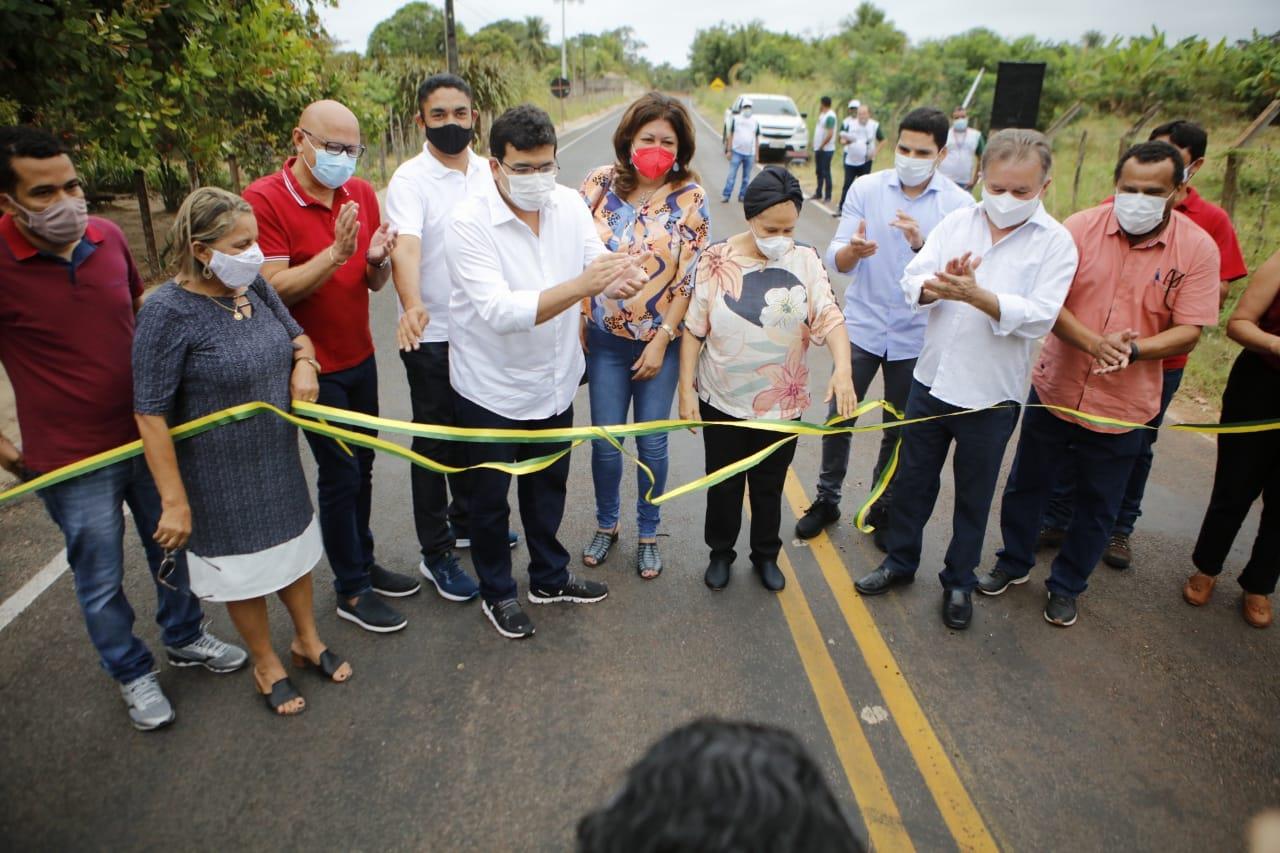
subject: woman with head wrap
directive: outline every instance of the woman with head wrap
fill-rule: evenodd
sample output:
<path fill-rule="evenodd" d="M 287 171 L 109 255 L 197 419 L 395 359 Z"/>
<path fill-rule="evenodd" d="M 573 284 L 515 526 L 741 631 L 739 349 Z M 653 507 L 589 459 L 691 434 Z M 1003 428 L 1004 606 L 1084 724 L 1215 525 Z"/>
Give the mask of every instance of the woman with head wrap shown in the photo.
<path fill-rule="evenodd" d="M 829 344 L 835 366 L 823 403 L 836 399 L 839 415 L 849 417 L 857 404 L 851 376 L 849 342 L 844 334 L 827 335 L 844 324 L 823 263 L 815 248 L 795 243 L 793 236 L 804 194 L 795 176 L 777 166 L 764 169 L 748 186 L 743 206 L 749 230 L 707 247 L 697 263 L 681 348 L 678 408 L 681 418 L 728 422 L 759 418 L 798 420 L 810 405 L 806 353 L 810 342 Z M 712 590 L 723 589 L 729 581 L 741 519 L 744 486 L 750 484 L 751 522 L 751 563 L 766 589 L 779 592 L 786 583 L 776 561 L 782 543 L 779 533 L 783 481 L 795 449 L 794 440 L 781 445 L 752 469 L 724 480 L 708 489 L 705 537 L 711 553 L 704 580 Z M 780 439 L 778 433 L 728 426 L 715 426 L 704 429 L 706 468 L 708 474 L 765 449 Z"/>

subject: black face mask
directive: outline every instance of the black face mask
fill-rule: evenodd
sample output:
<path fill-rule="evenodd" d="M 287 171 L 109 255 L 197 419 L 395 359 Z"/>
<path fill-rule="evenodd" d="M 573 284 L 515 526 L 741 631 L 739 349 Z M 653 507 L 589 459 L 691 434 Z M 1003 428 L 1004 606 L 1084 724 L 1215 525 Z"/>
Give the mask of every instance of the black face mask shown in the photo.
<path fill-rule="evenodd" d="M 466 149 L 472 139 L 473 131 L 472 127 L 463 127 L 455 123 L 451 123 L 440 126 L 426 128 L 426 137 L 433 147 L 447 155 L 455 155 Z"/>

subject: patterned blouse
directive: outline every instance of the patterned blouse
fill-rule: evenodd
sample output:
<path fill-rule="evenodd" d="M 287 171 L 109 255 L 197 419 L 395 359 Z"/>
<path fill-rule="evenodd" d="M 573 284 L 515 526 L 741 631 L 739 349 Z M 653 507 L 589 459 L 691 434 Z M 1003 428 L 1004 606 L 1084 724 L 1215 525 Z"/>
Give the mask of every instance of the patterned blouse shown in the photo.
<path fill-rule="evenodd" d="M 649 341 L 662 325 L 664 312 L 676 297 L 691 294 L 693 269 L 709 235 L 709 213 L 703 188 L 692 182 L 661 195 L 655 194 L 638 210 L 612 192 L 613 165 L 595 169 L 583 183 L 580 192 L 592 211 L 601 240 L 610 251 L 653 252 L 653 257 L 648 266 L 650 280 L 638 293 L 625 300 L 609 299 L 599 294 L 589 303 L 590 319 L 600 329 L 625 338 L 643 341 Z"/>
<path fill-rule="evenodd" d="M 700 397 L 715 408 L 735 418 L 795 419 L 810 405 L 806 354 L 810 342 L 822 344 L 831 331 L 843 328 L 843 317 L 834 296 L 824 265 L 815 248 L 799 244 L 779 261 L 764 261 L 737 251 L 728 242 L 718 242 L 703 250 L 694 275 L 694 291 L 684 322 L 689 332 L 705 341 L 697 366 L 696 383 Z"/>

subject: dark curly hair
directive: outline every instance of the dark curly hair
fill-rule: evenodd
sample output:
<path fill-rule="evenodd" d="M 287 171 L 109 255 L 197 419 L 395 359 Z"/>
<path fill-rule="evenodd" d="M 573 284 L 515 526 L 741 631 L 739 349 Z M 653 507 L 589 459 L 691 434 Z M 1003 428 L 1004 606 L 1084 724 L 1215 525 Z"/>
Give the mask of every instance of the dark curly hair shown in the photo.
<path fill-rule="evenodd" d="M 583 853 L 724 853 L 746 851 L 804 851 L 808 853 L 861 853 L 865 849 L 854 836 L 820 770 L 795 736 L 784 730 L 768 726 L 703 718 L 673 731 L 658 742 L 628 771 L 624 787 L 607 806 L 582 818 L 577 827 L 578 852 Z"/>
<path fill-rule="evenodd" d="M 526 151 L 546 145 L 557 146 L 557 141 L 554 123 L 545 111 L 531 104 L 524 104 L 508 109 L 494 122 L 490 131 L 489 154 L 501 161 L 507 156 L 507 147 L 520 151 Z"/>
<path fill-rule="evenodd" d="M 68 153 L 67 148 L 55 137 L 45 130 L 27 126 L 0 126 L 0 192 L 11 193 L 17 188 L 17 176 L 12 166 L 12 159 L 19 158 L 47 159 Z"/>
<path fill-rule="evenodd" d="M 621 118 L 613 136 L 613 145 L 616 158 L 611 189 L 617 196 L 624 197 L 636 188 L 638 175 L 631 161 L 632 147 L 636 136 L 644 125 L 656 120 L 664 120 L 671 124 L 677 138 L 677 151 L 675 163 L 680 171 L 668 175 L 673 179 L 676 174 L 694 182 L 698 181 L 698 175 L 689 167 L 695 153 L 695 131 L 693 122 L 686 108 L 679 100 L 655 91 L 643 95 L 630 105 Z"/>

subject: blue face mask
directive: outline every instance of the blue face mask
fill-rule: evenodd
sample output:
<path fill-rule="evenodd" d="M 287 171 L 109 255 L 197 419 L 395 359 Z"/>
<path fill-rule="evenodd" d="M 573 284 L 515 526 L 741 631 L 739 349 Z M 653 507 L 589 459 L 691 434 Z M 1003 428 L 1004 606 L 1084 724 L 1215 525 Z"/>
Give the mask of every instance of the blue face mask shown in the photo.
<path fill-rule="evenodd" d="M 311 146 L 316 158 L 316 165 L 312 168 L 308 163 L 308 168 L 317 182 L 331 189 L 336 189 L 344 185 L 353 175 L 356 169 L 356 159 L 343 154 L 333 154 L 315 147 L 308 138 L 307 144 Z"/>

